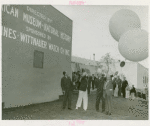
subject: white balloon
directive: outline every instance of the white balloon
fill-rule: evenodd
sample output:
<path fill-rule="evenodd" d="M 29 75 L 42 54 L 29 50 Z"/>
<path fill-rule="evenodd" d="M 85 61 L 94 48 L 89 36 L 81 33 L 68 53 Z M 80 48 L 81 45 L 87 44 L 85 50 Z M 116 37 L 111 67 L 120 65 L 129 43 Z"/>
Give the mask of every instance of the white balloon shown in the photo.
<path fill-rule="evenodd" d="M 139 18 L 137 14 L 134 12 L 130 10 L 124 9 L 117 11 L 111 18 L 109 22 L 109 30 L 112 36 L 115 40 L 119 42 L 119 40 L 122 34 L 129 30 L 136 28 L 141 28 L 141 23 Z"/>
<path fill-rule="evenodd" d="M 120 52 L 123 57 L 131 61 L 132 61 L 136 62 L 141 61 L 147 58 L 148 56 L 148 35 L 147 31 L 139 29 L 133 29 L 135 30 L 130 30 L 123 34 L 120 39 L 118 45 L 119 52 Z"/>

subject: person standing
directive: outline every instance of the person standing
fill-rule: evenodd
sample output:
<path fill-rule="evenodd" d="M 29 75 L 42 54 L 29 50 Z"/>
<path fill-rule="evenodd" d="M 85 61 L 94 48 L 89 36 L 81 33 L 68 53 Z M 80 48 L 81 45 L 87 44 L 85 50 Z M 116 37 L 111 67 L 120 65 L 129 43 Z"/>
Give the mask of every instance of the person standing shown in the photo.
<path fill-rule="evenodd" d="M 71 103 L 72 89 L 73 87 L 71 79 L 68 75 L 67 77 L 67 72 L 64 71 L 63 74 L 63 76 L 61 80 L 61 85 L 64 96 L 63 101 L 63 109 L 62 107 L 63 111 L 66 107 L 66 103 L 68 102 L 68 109 L 71 110 L 72 110 L 71 107 Z"/>
<path fill-rule="evenodd" d="M 116 84 L 114 92 L 114 97 L 118 97 L 118 84 Z"/>
<path fill-rule="evenodd" d="M 73 90 L 76 89 L 76 73 L 74 71 L 72 74 L 72 80 L 73 86 Z"/>
<path fill-rule="evenodd" d="M 86 77 L 86 72 L 84 72 L 81 79 L 81 84 L 79 88 L 79 93 L 77 102 L 76 107 L 77 110 L 79 106 L 80 107 L 81 107 L 82 101 L 83 99 L 83 108 L 86 112 L 88 105 L 88 98 L 87 91 L 88 81 Z"/>
<path fill-rule="evenodd" d="M 89 73 L 88 80 L 88 94 L 90 94 L 91 85 L 92 79 L 92 78 Z"/>
<path fill-rule="evenodd" d="M 104 89 L 103 87 L 104 90 L 104 94 L 106 102 L 106 113 L 107 115 L 111 115 L 112 113 L 112 98 L 113 90 L 112 79 L 110 75 L 107 75 L 107 77 L 106 81 L 104 85 Z"/>
<path fill-rule="evenodd" d="M 132 87 L 130 91 L 131 99 L 135 99 L 136 91 L 135 87 L 134 86 L 133 84 Z"/>
<path fill-rule="evenodd" d="M 125 77 L 123 79 L 122 85 L 122 89 L 123 97 L 125 98 L 126 93 L 125 92 L 126 88 L 128 84 L 128 83 Z"/>
<path fill-rule="evenodd" d="M 115 94 L 116 84 L 116 75 L 115 75 L 112 81 L 113 87 L 113 94 Z M 118 90 L 118 86 L 117 89 Z M 118 93 L 118 91 L 116 92 Z M 118 98 L 118 94 L 117 95 Z"/>
<path fill-rule="evenodd" d="M 126 93 L 125 97 L 128 98 L 129 98 L 130 94 L 130 89 L 128 84 L 126 88 Z"/>
<path fill-rule="evenodd" d="M 75 83 L 75 80 L 76 76 L 75 72 L 72 72 L 72 82 Z"/>
<path fill-rule="evenodd" d="M 78 91 L 79 89 L 81 84 L 81 80 L 82 76 L 80 72 L 78 72 L 78 81 L 77 79 L 78 85 Z"/>
<path fill-rule="evenodd" d="M 98 76 L 98 77 L 95 82 L 97 86 L 96 85 L 97 89 L 96 100 L 96 111 L 99 112 L 99 108 L 100 100 L 102 100 L 102 112 L 106 111 L 105 110 L 105 98 L 103 96 L 103 89 L 105 80 L 106 80 L 104 76 L 101 76 L 103 75 L 99 73 Z"/>
<path fill-rule="evenodd" d="M 93 73 L 92 75 L 92 88 L 94 91 L 95 81 L 95 77 Z"/>
<path fill-rule="evenodd" d="M 118 96 L 121 96 L 121 86 L 122 82 L 119 76 L 117 76 L 116 83 L 117 86 L 118 84 Z"/>
<path fill-rule="evenodd" d="M 79 78 L 79 75 L 77 71 L 75 78 L 75 83 L 76 87 L 75 85 L 76 88 L 74 89 L 78 90 L 79 80 L 78 82 Z"/>

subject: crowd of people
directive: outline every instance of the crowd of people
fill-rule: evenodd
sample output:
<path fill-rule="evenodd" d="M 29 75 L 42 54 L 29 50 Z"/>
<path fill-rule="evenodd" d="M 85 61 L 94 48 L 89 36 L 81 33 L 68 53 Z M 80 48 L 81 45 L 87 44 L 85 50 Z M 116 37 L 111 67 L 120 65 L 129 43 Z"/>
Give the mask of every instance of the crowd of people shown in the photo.
<path fill-rule="evenodd" d="M 67 72 L 63 72 L 63 76 L 61 80 L 61 85 L 64 96 L 63 103 L 62 111 L 63 110 L 66 108 L 66 104 L 68 101 L 68 109 L 71 110 L 72 110 L 71 105 L 71 101 L 72 91 L 74 90 L 78 90 L 79 92 L 79 93 L 76 105 L 76 111 L 82 104 L 82 100 L 83 102 L 83 109 L 86 111 L 88 107 L 88 96 L 89 98 L 91 87 L 94 91 L 95 87 L 97 89 L 96 94 L 96 99 L 95 108 L 97 112 L 99 112 L 99 108 L 100 100 L 102 101 L 102 112 L 104 112 L 108 115 L 111 115 L 112 113 L 112 97 L 121 97 L 121 95 L 122 93 L 124 98 L 129 98 L 129 95 L 131 95 L 133 99 L 134 98 L 136 91 L 133 85 L 131 91 L 128 84 L 128 82 L 124 76 L 123 80 L 122 81 L 118 75 L 113 75 L 98 73 L 96 77 L 93 73 L 92 76 L 83 71 L 82 73 L 78 71 L 79 72 L 73 72 L 72 77 L 72 81 L 71 78 L 67 74 Z"/>

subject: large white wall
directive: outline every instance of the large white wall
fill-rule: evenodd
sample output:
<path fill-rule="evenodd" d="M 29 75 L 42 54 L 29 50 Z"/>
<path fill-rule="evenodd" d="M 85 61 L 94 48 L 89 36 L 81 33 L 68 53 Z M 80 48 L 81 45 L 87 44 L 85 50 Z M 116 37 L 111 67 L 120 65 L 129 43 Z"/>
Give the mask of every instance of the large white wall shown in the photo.
<path fill-rule="evenodd" d="M 124 67 L 120 67 L 120 63 L 116 63 L 116 70 L 120 72 L 119 73 L 124 75 L 126 78 L 130 86 L 135 85 L 133 86 L 137 87 L 137 63 L 131 62 L 126 62 L 125 66 Z"/>
<path fill-rule="evenodd" d="M 137 78 L 138 82 L 137 80 L 137 85 L 139 89 L 144 89 L 145 85 L 149 86 L 148 85 L 148 83 L 147 80 L 145 84 L 145 80 L 143 82 L 143 78 L 144 80 L 146 76 L 147 79 L 148 77 L 148 69 L 143 66 L 139 64 L 137 66 L 138 73 L 137 71 L 137 75 L 138 77 Z"/>
<path fill-rule="evenodd" d="M 122 76 L 123 74 L 126 78 L 130 86 L 135 85 L 136 88 L 137 86 L 137 63 L 133 62 L 126 62 L 125 66 L 124 67 L 120 67 L 120 62 L 115 62 L 115 63 L 110 65 L 110 71 L 108 71 L 112 74 L 113 74 L 117 71 L 118 71 L 121 79 L 124 79 L 122 77 L 124 76 Z M 105 64 L 106 63 L 102 63 L 100 64 L 104 66 L 103 69 L 106 69 L 107 68 Z"/>

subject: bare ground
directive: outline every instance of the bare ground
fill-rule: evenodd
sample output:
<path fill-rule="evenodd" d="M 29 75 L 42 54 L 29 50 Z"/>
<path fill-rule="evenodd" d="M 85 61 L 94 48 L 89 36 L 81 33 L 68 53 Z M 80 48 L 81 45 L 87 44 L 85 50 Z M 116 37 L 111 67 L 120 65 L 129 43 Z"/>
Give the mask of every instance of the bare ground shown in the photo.
<path fill-rule="evenodd" d="M 45 103 L 38 104 L 22 107 L 7 109 L 2 110 L 2 120 L 147 120 L 148 118 L 148 104 L 142 101 L 138 102 L 138 100 L 131 101 L 131 100 L 120 97 L 118 98 L 113 98 L 112 107 L 113 105 L 112 114 L 111 116 L 106 115 L 106 114 L 101 112 L 101 102 L 100 105 L 100 112 L 96 112 L 95 107 L 96 97 L 96 93 L 94 90 L 89 96 L 88 107 L 87 111 L 83 111 L 82 107 L 77 110 L 75 110 L 75 108 L 78 96 L 78 93 L 73 93 L 72 100 L 72 109 L 74 110 L 68 110 L 66 106 L 66 109 L 63 111 L 61 111 L 62 105 L 62 99 L 56 101 Z"/>

